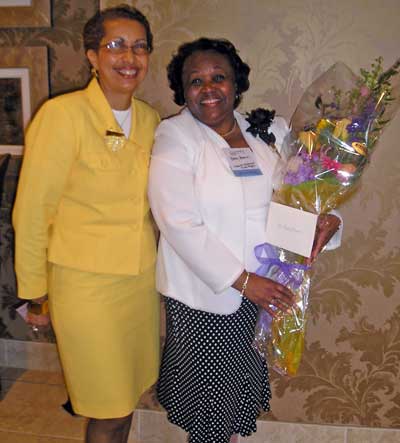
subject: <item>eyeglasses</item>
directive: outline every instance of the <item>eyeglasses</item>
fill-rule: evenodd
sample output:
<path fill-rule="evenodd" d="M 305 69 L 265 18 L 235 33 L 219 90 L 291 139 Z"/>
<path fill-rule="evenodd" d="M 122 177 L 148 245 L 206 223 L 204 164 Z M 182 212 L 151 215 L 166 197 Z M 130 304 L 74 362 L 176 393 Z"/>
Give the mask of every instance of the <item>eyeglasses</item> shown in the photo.
<path fill-rule="evenodd" d="M 150 49 L 147 43 L 143 41 L 135 42 L 132 46 L 127 45 L 123 39 L 117 39 L 109 42 L 103 45 L 100 45 L 99 48 L 105 48 L 111 53 L 117 55 L 121 55 L 125 53 L 130 50 L 136 55 L 146 55 L 150 53 Z"/>

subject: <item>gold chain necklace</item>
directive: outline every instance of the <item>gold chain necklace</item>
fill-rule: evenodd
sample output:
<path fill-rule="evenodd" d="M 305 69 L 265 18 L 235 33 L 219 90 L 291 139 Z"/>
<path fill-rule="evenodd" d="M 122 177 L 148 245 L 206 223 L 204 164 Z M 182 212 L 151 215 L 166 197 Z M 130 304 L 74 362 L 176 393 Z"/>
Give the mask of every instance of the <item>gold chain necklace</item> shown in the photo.
<path fill-rule="evenodd" d="M 223 134 L 221 134 L 219 135 L 223 138 L 225 138 L 231 135 L 235 130 L 237 126 L 237 122 L 235 118 L 234 120 L 234 123 L 231 129 L 227 132 Z"/>

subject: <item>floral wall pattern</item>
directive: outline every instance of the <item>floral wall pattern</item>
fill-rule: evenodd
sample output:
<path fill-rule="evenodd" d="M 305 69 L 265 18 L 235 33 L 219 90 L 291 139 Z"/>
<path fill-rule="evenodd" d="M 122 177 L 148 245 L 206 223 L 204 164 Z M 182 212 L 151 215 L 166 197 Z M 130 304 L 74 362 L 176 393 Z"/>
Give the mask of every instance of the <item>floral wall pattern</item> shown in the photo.
<path fill-rule="evenodd" d="M 288 380 L 272 374 L 273 394 L 272 412 L 265 419 L 292 422 L 342 424 L 394 428 L 400 428 L 400 264 L 400 204 L 397 191 L 400 186 L 400 163 L 398 159 L 398 144 L 400 120 L 399 114 L 386 130 L 358 192 L 340 209 L 345 223 L 343 246 L 336 251 L 324 253 L 315 266 L 304 358 L 297 377 Z M 179 44 L 201 36 L 222 37 L 232 40 L 251 67 L 251 86 L 239 108 L 244 112 L 260 106 L 274 109 L 289 120 L 303 91 L 314 79 L 338 60 L 344 61 L 355 73 L 361 67 L 368 67 L 375 58 L 383 55 L 386 67 L 399 57 L 400 28 L 398 24 L 400 5 L 399 0 L 336 0 L 283 0 L 276 2 L 265 0 L 140 0 L 132 2 L 147 15 L 153 27 L 155 39 L 155 50 L 151 58 L 151 70 L 139 94 L 166 116 L 177 111 L 167 85 L 165 67 Z M 89 77 L 79 37 L 83 24 L 98 6 L 96 1 L 53 1 L 53 29 L 0 29 L 0 45 L 47 45 L 50 49 L 51 74 L 50 87 L 52 95 L 83 85 Z M 147 408 L 159 408 L 155 400 L 148 400 Z M 117 1 L 100 1 L 102 6 L 121 3 Z M 12 337 L 21 334 L 13 329 Z"/>
<path fill-rule="evenodd" d="M 83 86 L 89 78 L 89 71 L 82 46 L 81 35 L 84 24 L 87 20 L 98 8 L 98 1 L 94 0 L 79 1 L 75 0 L 59 0 L 51 2 L 52 18 L 52 27 L 8 28 L 0 27 L 0 47 L 4 48 L 13 47 L 47 47 L 49 56 L 49 84 L 50 96 Z M 11 212 L 21 160 L 18 156 L 13 156 L 9 163 L 3 185 L 3 197 L 0 212 L 0 337 L 22 339 L 53 341 L 52 331 L 35 336 L 16 313 L 13 307 L 18 300 L 16 296 L 16 286 L 13 268 L 13 232 L 11 226 Z M 0 15 L 4 13 L 0 6 Z M 7 54 L 3 57 L 7 60 Z"/>

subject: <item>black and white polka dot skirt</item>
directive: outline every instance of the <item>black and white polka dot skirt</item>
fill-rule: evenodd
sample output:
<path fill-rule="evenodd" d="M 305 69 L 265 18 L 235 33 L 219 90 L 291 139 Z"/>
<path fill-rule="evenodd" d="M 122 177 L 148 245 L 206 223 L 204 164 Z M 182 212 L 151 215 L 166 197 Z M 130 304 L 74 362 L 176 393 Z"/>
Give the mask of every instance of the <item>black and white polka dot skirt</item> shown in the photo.
<path fill-rule="evenodd" d="M 262 410 L 268 411 L 271 394 L 269 383 L 268 369 L 266 363 L 252 346 L 257 313 L 257 306 L 244 297 L 239 311 L 229 315 L 219 315 L 192 309 L 180 302 L 166 297 L 167 336 L 157 390 L 159 402 L 166 409 L 169 421 L 179 426 L 189 433 L 189 443 L 228 443 L 232 434 L 247 436 L 256 431 L 256 420 Z"/>

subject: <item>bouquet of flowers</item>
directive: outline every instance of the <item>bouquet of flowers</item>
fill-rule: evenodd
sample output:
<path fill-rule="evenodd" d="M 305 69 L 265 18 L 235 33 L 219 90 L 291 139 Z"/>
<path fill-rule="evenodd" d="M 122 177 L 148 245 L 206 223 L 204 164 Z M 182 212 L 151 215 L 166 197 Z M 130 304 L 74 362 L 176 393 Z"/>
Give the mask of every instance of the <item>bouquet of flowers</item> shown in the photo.
<path fill-rule="evenodd" d="M 339 207 L 355 190 L 385 127 L 393 117 L 400 104 L 400 58 L 385 72 L 382 67 L 382 58 L 377 58 L 369 71 L 361 69 L 358 77 L 343 63 L 335 64 L 306 90 L 291 120 L 291 131 L 283 146 L 284 165 L 281 169 L 281 179 L 273 197 L 274 202 L 320 215 Z M 284 375 L 296 375 L 303 351 L 306 313 L 310 283 L 310 267 L 305 264 L 306 257 L 266 244 L 255 247 L 255 253 L 261 267 L 256 272 L 288 286 L 296 296 L 296 306 L 285 313 L 277 312 L 273 318 L 264 310 L 260 310 L 256 330 L 254 345 L 263 356 L 268 358 L 272 367 Z"/>

